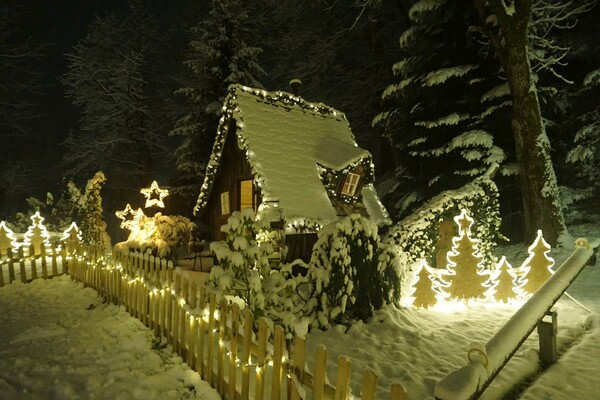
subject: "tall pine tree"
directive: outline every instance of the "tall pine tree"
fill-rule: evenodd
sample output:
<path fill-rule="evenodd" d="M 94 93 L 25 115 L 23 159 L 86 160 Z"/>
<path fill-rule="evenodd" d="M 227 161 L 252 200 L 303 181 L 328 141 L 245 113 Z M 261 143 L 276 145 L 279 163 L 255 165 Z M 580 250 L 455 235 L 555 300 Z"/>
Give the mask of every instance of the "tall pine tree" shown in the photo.
<path fill-rule="evenodd" d="M 181 143 L 175 152 L 176 164 L 179 174 L 174 190 L 192 202 L 197 195 L 202 179 L 202 174 L 213 144 L 227 87 L 232 83 L 236 83 L 261 88 L 260 80 L 265 73 L 258 61 L 262 49 L 252 46 L 252 30 L 254 21 L 250 17 L 246 3 L 239 0 L 212 0 L 207 16 L 191 29 L 190 52 L 186 63 L 192 75 L 184 79 L 186 86 L 177 90 L 176 94 L 185 96 L 188 100 L 187 113 L 179 118 L 170 135 L 181 137 Z"/>
<path fill-rule="evenodd" d="M 510 103 L 506 98 L 509 90 L 498 77 L 498 66 L 477 40 L 470 28 L 477 20 L 472 4 L 442 0 L 420 0 L 413 3 L 408 12 L 412 25 L 400 35 L 399 44 L 405 56 L 392 67 L 397 82 L 390 85 L 382 94 L 384 111 L 373 120 L 374 125 L 381 128 L 393 147 L 397 162 L 395 174 L 392 180 L 397 182 L 387 198 L 388 209 L 396 208 L 400 213 L 411 210 L 411 206 L 444 190 L 461 186 L 473 177 L 481 174 L 494 162 L 502 163 L 507 157 L 499 145 L 505 147 L 505 141 L 496 139 L 507 127 L 506 109 Z"/>

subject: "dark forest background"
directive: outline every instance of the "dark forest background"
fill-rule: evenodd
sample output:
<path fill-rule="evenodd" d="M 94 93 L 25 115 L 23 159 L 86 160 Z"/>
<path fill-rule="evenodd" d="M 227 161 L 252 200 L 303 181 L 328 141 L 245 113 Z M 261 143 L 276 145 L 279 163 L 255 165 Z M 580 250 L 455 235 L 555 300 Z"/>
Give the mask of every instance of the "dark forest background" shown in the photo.
<path fill-rule="evenodd" d="M 479 22 L 470 2 L 452 1 L 321 0 L 299 1 L 260 0 L 254 1 L 228 0 L 217 1 L 165 0 L 146 1 L 82 0 L 0 1 L 0 194 L 0 219 L 10 219 L 28 206 L 25 200 L 32 196 L 45 200 L 47 191 L 60 198 L 69 179 L 81 186 L 99 169 L 109 178 L 103 194 L 108 224 L 115 212 L 126 204 L 141 205 L 139 190 L 155 179 L 173 190 L 167 212 L 191 215 L 218 122 L 218 112 L 228 84 L 238 82 L 271 90 L 289 90 L 288 82 L 294 77 L 302 80 L 301 96 L 309 101 L 323 102 L 345 112 L 359 145 L 372 151 L 381 196 L 395 221 L 442 190 L 457 188 L 485 171 L 493 161 L 502 164 L 496 180 L 500 188 L 505 234 L 519 240 L 520 196 L 516 181 L 510 120 L 510 102 L 501 68 L 477 27 Z M 600 7 L 579 8 L 574 2 L 540 1 L 532 22 L 531 49 L 544 118 L 565 208 L 575 199 L 597 199 L 599 186 L 600 96 L 600 36 L 597 29 Z M 564 16 L 565 23 L 547 29 L 543 21 Z"/>

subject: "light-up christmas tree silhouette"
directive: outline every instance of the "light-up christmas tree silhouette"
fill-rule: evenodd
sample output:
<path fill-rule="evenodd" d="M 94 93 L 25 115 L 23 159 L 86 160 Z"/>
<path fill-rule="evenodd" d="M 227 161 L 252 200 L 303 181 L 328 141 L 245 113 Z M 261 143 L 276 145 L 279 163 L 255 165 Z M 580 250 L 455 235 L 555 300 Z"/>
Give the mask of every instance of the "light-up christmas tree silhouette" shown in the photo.
<path fill-rule="evenodd" d="M 503 256 L 496 266 L 496 271 L 495 276 L 492 277 L 488 283 L 489 288 L 487 295 L 496 301 L 506 303 L 511 299 L 517 298 L 517 293 L 515 283 L 516 275 L 513 271 L 513 269 L 504 256 Z"/>
<path fill-rule="evenodd" d="M 76 223 L 72 222 L 70 226 L 64 231 L 62 236 L 61 241 L 64 245 L 66 249 L 68 254 L 72 254 L 76 251 L 77 245 L 82 241 L 82 236 Z"/>
<path fill-rule="evenodd" d="M 546 255 L 551 250 L 551 246 L 544 240 L 541 230 L 538 230 L 536 239 L 532 245 L 528 248 L 529 256 L 525 261 L 521 267 L 523 274 L 520 279 L 521 284 L 519 288 L 525 294 L 533 294 L 555 273 L 551 268 L 554 264 L 554 260 Z"/>
<path fill-rule="evenodd" d="M 410 295 L 412 300 L 412 305 L 417 308 L 428 308 L 436 304 L 438 300 L 439 292 L 435 289 L 437 286 L 437 282 L 435 281 L 427 263 L 423 260 L 418 266 L 413 280 L 410 286 L 411 287 L 411 291 Z"/>
<path fill-rule="evenodd" d="M 32 221 L 32 225 L 29 226 L 28 231 L 25 233 L 24 240 L 25 245 L 27 249 L 33 244 L 34 250 L 33 255 L 37 255 L 41 254 L 41 245 L 43 244 L 46 249 L 48 249 L 50 245 L 49 240 L 49 235 L 46 228 L 43 224 L 44 218 L 40 214 L 38 210 L 35 214 L 30 217 Z"/>
<path fill-rule="evenodd" d="M 9 248 L 15 248 L 19 246 L 16 242 L 16 238 L 13 231 L 8 227 L 4 221 L 0 221 L 0 255 L 6 255 Z"/>
<path fill-rule="evenodd" d="M 444 284 L 440 289 L 452 299 L 478 299 L 484 297 L 486 290 L 485 284 L 489 276 L 484 270 L 482 262 L 483 258 L 477 251 L 477 240 L 470 237 L 470 228 L 474 220 L 468 216 L 464 209 L 461 214 L 453 219 L 458 224 L 459 232 L 459 236 L 453 238 L 453 244 L 452 249 L 448 254 L 447 273 L 444 278 Z"/>

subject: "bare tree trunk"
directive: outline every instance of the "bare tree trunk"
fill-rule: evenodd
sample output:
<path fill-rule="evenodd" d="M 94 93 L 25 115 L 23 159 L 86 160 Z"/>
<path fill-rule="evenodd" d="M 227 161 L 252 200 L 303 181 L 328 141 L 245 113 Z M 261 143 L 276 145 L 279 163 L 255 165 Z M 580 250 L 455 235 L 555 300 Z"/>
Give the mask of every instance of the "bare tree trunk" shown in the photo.
<path fill-rule="evenodd" d="M 542 121 L 539 101 L 527 52 L 527 27 L 531 14 L 531 0 L 516 0 L 507 4 L 502 0 L 473 0 L 481 19 L 483 32 L 489 37 L 506 75 L 512 98 L 512 124 L 524 211 L 525 227 L 525 240 L 530 243 L 535 239 L 537 230 L 541 228 L 545 239 L 555 247 L 561 234 L 566 230 L 562 213 L 556 177 L 550 156 L 550 144 Z"/>
<path fill-rule="evenodd" d="M 511 46 L 507 49 L 506 60 L 503 66 L 507 75 L 512 98 L 512 127 L 515 140 L 516 153 L 523 204 L 525 224 L 525 240 L 530 243 L 535 239 L 537 229 L 541 229 L 546 240 L 554 246 L 565 229 L 556 178 L 550 156 L 550 144 L 541 117 L 539 102 L 526 51 L 526 43 L 521 45 Z"/>

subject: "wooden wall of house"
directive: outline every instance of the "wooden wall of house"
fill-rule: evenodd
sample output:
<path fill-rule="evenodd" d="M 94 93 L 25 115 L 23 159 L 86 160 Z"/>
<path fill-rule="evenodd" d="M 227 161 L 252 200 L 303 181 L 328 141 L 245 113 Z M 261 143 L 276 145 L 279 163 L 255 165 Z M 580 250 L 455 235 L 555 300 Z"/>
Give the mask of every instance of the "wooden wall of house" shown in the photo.
<path fill-rule="evenodd" d="M 239 181 L 244 180 L 253 179 L 251 168 L 246 158 L 245 151 L 238 148 L 235 123 L 233 121 L 230 125 L 216 176 L 205 212 L 205 220 L 211 228 L 212 234 L 211 240 L 220 240 L 224 239 L 224 235 L 220 230 L 221 226 L 226 223 L 228 218 L 232 212 L 239 209 Z M 220 200 L 221 192 L 229 191 L 230 207 L 230 213 L 226 215 L 221 215 L 221 207 Z"/>
<path fill-rule="evenodd" d="M 287 253 L 285 258 L 285 262 L 291 262 L 297 259 L 301 259 L 307 263 L 310 261 L 313 247 L 318 238 L 317 233 L 302 233 L 300 234 L 287 234 L 285 238 L 286 239 Z"/>

